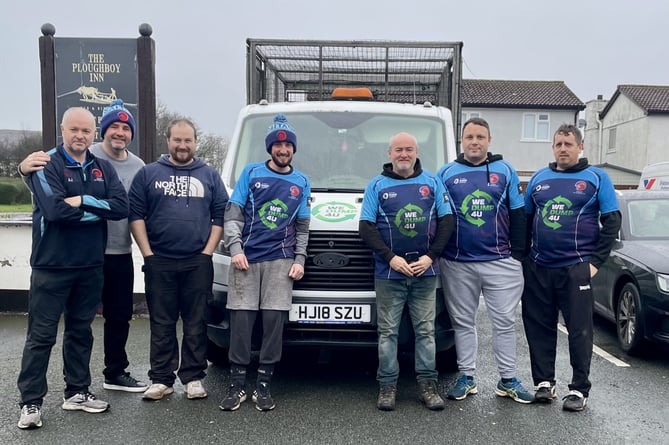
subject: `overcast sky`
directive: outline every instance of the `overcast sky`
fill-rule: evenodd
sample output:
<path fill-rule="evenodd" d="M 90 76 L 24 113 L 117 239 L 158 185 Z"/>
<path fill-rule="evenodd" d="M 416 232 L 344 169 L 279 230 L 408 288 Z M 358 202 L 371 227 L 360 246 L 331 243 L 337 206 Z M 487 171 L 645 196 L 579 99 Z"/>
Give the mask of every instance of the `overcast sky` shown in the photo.
<path fill-rule="evenodd" d="M 56 27 L 56 37 L 104 37 L 137 38 L 140 23 L 150 23 L 156 47 L 156 87 L 158 100 L 170 110 L 193 118 L 204 132 L 230 137 L 239 110 L 245 103 L 245 42 L 248 37 L 344 40 L 370 39 L 463 41 L 464 78 L 524 80 L 562 80 L 584 103 L 601 94 L 608 100 L 620 84 L 669 85 L 669 60 L 667 56 L 669 5 L 668 0 L 559 0 L 555 1 L 497 0 L 460 1 L 440 0 L 288 0 L 278 1 L 256 0 L 138 0 L 134 2 L 104 2 L 69 0 L 4 1 L 0 18 L 0 100 L 0 129 L 41 130 L 41 103 L 38 40 L 42 24 L 49 22 Z"/>

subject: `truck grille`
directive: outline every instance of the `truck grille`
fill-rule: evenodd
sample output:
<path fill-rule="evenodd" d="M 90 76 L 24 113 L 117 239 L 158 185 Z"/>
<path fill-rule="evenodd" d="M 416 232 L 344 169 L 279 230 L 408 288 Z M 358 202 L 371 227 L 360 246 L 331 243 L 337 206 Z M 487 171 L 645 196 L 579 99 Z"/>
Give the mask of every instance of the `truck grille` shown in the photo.
<path fill-rule="evenodd" d="M 374 262 L 371 251 L 356 232 L 310 231 L 304 277 L 299 281 L 294 282 L 294 290 L 309 290 L 336 291 L 340 290 L 359 291 L 374 291 Z M 329 264 L 321 260 L 322 258 L 339 260 L 339 262 Z"/>

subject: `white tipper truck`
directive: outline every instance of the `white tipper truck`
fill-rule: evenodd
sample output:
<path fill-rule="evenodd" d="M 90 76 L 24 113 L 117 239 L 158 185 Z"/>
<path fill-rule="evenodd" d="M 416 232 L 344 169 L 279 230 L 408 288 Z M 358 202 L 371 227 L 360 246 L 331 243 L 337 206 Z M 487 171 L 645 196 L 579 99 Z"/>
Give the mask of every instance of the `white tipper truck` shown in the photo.
<path fill-rule="evenodd" d="M 434 173 L 445 163 L 455 159 L 457 151 L 456 130 L 460 124 L 460 103 L 462 42 L 275 40 L 248 38 L 247 43 L 247 105 L 240 111 L 222 172 L 223 181 L 230 192 L 247 163 L 266 161 L 264 140 L 267 130 L 277 112 L 284 114 L 295 129 L 299 148 L 293 159 L 293 166 L 310 176 L 311 184 L 311 222 L 304 279 L 294 282 L 292 306 L 284 332 L 284 345 L 310 346 L 318 349 L 354 347 L 377 347 L 374 281 L 374 262 L 371 251 L 361 240 L 357 231 L 364 188 L 388 160 L 387 150 L 390 136 L 404 130 L 416 136 L 423 168 Z M 229 317 L 225 308 L 230 258 L 222 244 L 214 256 L 214 281 L 208 328 L 210 362 L 226 363 L 229 343 Z M 437 293 L 437 360 L 440 367 L 451 366 L 454 360 L 453 335 L 440 286 Z M 413 332 L 406 312 L 400 330 L 399 346 L 413 348 Z M 261 326 L 256 326 L 255 339 L 259 340 Z"/>

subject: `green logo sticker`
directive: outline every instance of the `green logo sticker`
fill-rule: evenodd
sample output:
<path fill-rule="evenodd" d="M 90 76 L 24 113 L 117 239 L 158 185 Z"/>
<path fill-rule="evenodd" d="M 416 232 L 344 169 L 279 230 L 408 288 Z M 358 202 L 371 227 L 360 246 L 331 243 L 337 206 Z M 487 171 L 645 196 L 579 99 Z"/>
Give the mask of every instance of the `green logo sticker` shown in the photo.
<path fill-rule="evenodd" d="M 561 196 L 557 196 L 545 204 L 541 212 L 542 220 L 545 226 L 556 230 L 562 227 L 562 226 L 559 222 L 562 216 L 571 217 L 575 214 L 575 211 L 569 209 L 574 205 L 569 199 Z"/>
<path fill-rule="evenodd" d="M 483 212 L 492 211 L 494 210 L 494 205 L 490 204 L 493 198 L 488 193 L 481 191 L 477 189 L 477 190 L 467 196 L 462 203 L 460 209 L 464 216 L 466 221 L 479 227 L 486 223 L 483 217 Z"/>
<path fill-rule="evenodd" d="M 346 221 L 355 218 L 358 212 L 357 208 L 352 204 L 341 202 L 328 202 L 315 206 L 312 210 L 312 215 L 319 220 L 332 223 Z"/>
<path fill-rule="evenodd" d="M 263 224 L 270 229 L 275 229 L 278 227 L 277 222 L 282 219 L 286 219 L 290 216 L 287 213 L 288 209 L 287 205 L 279 199 L 275 199 L 266 203 L 259 209 L 259 216 Z"/>
<path fill-rule="evenodd" d="M 395 220 L 395 224 L 402 235 L 409 237 L 415 237 L 418 233 L 415 229 L 417 224 L 423 223 L 428 219 L 422 215 L 423 213 L 423 209 L 416 205 L 412 204 L 408 204 L 398 211 Z"/>

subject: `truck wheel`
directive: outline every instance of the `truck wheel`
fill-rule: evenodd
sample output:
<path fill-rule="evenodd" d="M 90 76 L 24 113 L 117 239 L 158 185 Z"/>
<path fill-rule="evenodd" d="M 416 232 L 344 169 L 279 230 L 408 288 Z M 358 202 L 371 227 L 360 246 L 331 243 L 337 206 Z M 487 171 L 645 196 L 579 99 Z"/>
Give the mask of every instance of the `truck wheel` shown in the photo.
<path fill-rule="evenodd" d="M 221 367 L 225 367 L 229 365 L 228 352 L 228 348 L 223 348 L 218 346 L 210 340 L 208 340 L 207 349 L 207 357 L 208 361 L 217 366 Z"/>

